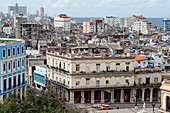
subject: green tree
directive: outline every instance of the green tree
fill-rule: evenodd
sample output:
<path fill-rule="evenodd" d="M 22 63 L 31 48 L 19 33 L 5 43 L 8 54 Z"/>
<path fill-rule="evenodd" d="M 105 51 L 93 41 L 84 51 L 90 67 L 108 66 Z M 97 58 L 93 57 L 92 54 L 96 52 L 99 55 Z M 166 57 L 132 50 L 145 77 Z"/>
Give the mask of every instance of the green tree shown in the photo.
<path fill-rule="evenodd" d="M 36 94 L 34 89 L 30 89 L 27 91 L 27 95 L 26 99 L 21 102 L 21 100 L 16 98 L 16 96 L 14 95 L 10 95 L 10 97 L 2 102 L 1 104 L 0 102 L 0 113 L 67 113 L 70 111 L 66 110 L 65 104 L 61 102 L 57 99 L 57 97 L 53 92 L 51 88 L 48 88 L 47 92 L 41 91 L 41 93 L 38 97 Z"/>

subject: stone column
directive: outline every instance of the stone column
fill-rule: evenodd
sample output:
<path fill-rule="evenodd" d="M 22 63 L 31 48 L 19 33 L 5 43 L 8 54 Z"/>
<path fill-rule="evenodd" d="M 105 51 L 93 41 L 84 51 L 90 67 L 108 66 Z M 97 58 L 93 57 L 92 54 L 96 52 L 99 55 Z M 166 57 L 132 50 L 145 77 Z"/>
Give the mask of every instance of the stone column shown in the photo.
<path fill-rule="evenodd" d="M 162 91 L 158 90 L 158 102 L 161 102 L 161 92 Z"/>
<path fill-rule="evenodd" d="M 19 92 L 17 88 L 16 91 L 16 98 L 18 98 Z"/>
<path fill-rule="evenodd" d="M 104 97 L 104 91 L 102 89 L 101 94 L 101 103 L 104 103 L 105 102 Z"/>
<path fill-rule="evenodd" d="M 145 89 L 142 89 L 142 102 L 144 102 L 144 97 Z"/>
<path fill-rule="evenodd" d="M 70 103 L 74 103 L 74 91 L 70 91 Z"/>
<path fill-rule="evenodd" d="M 111 103 L 114 103 L 114 90 L 115 89 L 111 90 Z"/>
<path fill-rule="evenodd" d="M 134 102 L 134 98 L 133 97 L 135 96 L 134 91 L 134 89 L 131 89 L 130 92 L 130 102 L 133 103 Z"/>
<path fill-rule="evenodd" d="M 92 90 L 91 93 L 91 103 L 94 103 L 94 90 Z"/>
<path fill-rule="evenodd" d="M 121 97 L 120 102 L 123 103 L 124 103 L 124 89 L 121 89 Z"/>
<path fill-rule="evenodd" d="M 23 88 L 20 88 L 20 98 L 22 102 L 22 98 L 23 92 L 22 93 L 23 89 Z"/>
<path fill-rule="evenodd" d="M 3 95 L 1 95 L 0 97 L 0 101 L 2 104 L 3 100 Z"/>
<path fill-rule="evenodd" d="M 6 98 L 9 98 L 9 93 L 7 93 L 6 96 Z"/>
<path fill-rule="evenodd" d="M 81 103 L 84 103 L 84 91 L 81 91 Z"/>
<path fill-rule="evenodd" d="M 150 102 L 154 101 L 153 100 L 153 88 L 150 88 Z"/>
<path fill-rule="evenodd" d="M 26 94 L 27 86 L 25 86 L 24 89 L 24 96 L 26 99 Z"/>

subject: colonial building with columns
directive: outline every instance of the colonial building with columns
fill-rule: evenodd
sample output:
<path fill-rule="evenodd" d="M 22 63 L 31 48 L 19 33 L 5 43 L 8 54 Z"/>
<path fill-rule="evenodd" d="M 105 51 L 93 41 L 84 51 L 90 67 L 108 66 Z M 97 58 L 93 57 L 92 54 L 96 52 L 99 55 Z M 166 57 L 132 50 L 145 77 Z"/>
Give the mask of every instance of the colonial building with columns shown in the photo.
<path fill-rule="evenodd" d="M 118 102 L 122 103 L 127 102 L 135 102 L 135 96 L 136 92 L 139 96 L 137 96 L 138 100 L 145 101 L 151 101 L 155 99 L 160 102 L 159 93 L 159 89 L 162 77 L 160 68 L 147 68 L 149 69 L 141 68 L 135 68 L 136 61 L 134 56 L 129 56 L 121 54 L 117 55 L 110 54 L 107 50 L 103 49 L 96 53 L 95 49 L 92 53 L 83 53 L 80 48 L 78 53 L 72 50 L 68 52 L 61 52 L 47 51 L 47 86 L 53 86 L 53 89 L 59 97 L 64 98 L 71 103 L 77 102 L 82 103 L 101 103 L 112 102 L 110 103 Z M 100 52 L 104 50 L 106 52 Z"/>
<path fill-rule="evenodd" d="M 82 55 L 80 56 L 74 56 L 68 53 L 64 54 L 61 54 L 57 52 L 53 52 L 47 51 L 47 86 L 53 86 L 54 89 L 59 96 L 64 98 L 65 97 L 70 103 L 74 103 L 75 100 L 82 103 L 94 103 L 98 102 L 102 103 L 107 102 L 122 102 L 120 103 L 127 102 L 133 102 L 134 100 L 133 96 L 134 92 L 134 73 L 135 61 L 135 57 L 129 56 L 87 56 L 87 57 Z"/>
<path fill-rule="evenodd" d="M 160 87 L 161 91 L 161 101 L 162 99 L 161 105 L 161 109 L 164 110 L 160 112 L 165 113 L 170 112 L 170 81 L 164 81 L 162 84 L 161 89 Z"/>
<path fill-rule="evenodd" d="M 25 41 L 21 40 L 2 38 L 0 38 L 0 76 L 0 99 L 1 101 L 6 98 L 11 94 L 14 94 L 17 98 L 21 98 L 21 101 L 26 95 L 26 89 L 27 85 L 26 76 L 25 71 L 26 73 L 26 46 Z"/>
<path fill-rule="evenodd" d="M 134 86 L 135 94 L 137 93 L 137 100 L 140 101 L 144 102 L 145 101 L 150 101 L 148 102 L 156 101 L 160 102 L 161 98 L 160 95 L 161 91 L 160 93 L 160 88 L 162 80 L 162 72 L 161 74 L 162 69 L 157 67 L 151 68 L 146 67 L 144 68 L 136 68 L 135 71 L 135 82 Z"/>

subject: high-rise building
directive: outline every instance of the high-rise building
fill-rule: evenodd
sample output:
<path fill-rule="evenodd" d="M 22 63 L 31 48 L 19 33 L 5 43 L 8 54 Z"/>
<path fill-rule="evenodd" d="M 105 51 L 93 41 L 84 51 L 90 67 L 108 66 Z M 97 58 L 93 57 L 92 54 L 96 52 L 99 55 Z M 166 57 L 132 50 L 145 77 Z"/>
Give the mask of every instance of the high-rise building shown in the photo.
<path fill-rule="evenodd" d="M 170 18 L 164 18 L 163 23 L 163 32 L 170 32 Z"/>
<path fill-rule="evenodd" d="M 21 23 L 27 18 L 23 18 L 22 16 L 15 16 L 14 19 L 14 24 L 15 34 L 15 38 L 18 38 L 16 39 L 22 38 L 21 35 Z"/>
<path fill-rule="evenodd" d="M 93 30 L 93 23 L 91 22 L 83 22 L 83 33 L 90 33 L 91 32 L 92 34 Z"/>
<path fill-rule="evenodd" d="M 139 32 L 140 33 L 147 34 L 151 34 L 152 32 L 152 23 L 145 21 L 138 21 L 134 22 L 134 25 L 132 25 L 133 30 Z"/>
<path fill-rule="evenodd" d="M 41 13 L 40 11 L 41 16 L 44 16 L 44 9 L 45 8 L 41 7 Z"/>
<path fill-rule="evenodd" d="M 109 16 L 110 17 L 104 17 L 103 19 L 103 23 L 108 25 L 112 27 L 120 27 L 121 25 L 121 18 Z"/>
<path fill-rule="evenodd" d="M 1 101 L 6 98 L 10 96 L 9 95 L 13 93 L 14 94 L 21 98 L 21 101 L 26 95 L 26 88 L 27 84 L 26 75 L 26 47 L 25 42 L 24 40 L 14 39 L 0 38 L 0 52 L 3 54 L 0 54 L 0 92 L 0 99 Z"/>
<path fill-rule="evenodd" d="M 66 32 L 70 32 L 71 22 L 71 21 L 70 17 L 65 14 L 61 14 L 59 15 L 54 17 L 54 27 L 59 31 Z"/>
<path fill-rule="evenodd" d="M 17 2 L 15 6 L 8 6 L 8 14 L 12 14 L 10 13 L 13 12 L 18 15 L 26 15 L 27 13 L 27 7 L 25 6 L 18 6 Z"/>
<path fill-rule="evenodd" d="M 126 18 L 125 18 L 124 22 L 124 26 L 127 27 L 132 27 L 133 24 L 134 26 L 134 22 L 142 20 L 140 21 L 146 21 L 146 18 L 142 16 L 144 15 L 139 16 L 133 15 L 132 17 Z"/>

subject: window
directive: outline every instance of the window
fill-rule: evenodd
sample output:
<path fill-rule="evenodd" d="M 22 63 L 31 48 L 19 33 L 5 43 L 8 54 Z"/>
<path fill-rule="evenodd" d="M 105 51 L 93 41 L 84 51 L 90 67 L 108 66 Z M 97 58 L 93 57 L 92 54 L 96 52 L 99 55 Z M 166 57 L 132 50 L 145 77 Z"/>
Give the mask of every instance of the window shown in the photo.
<path fill-rule="evenodd" d="M 78 64 L 76 64 L 76 71 L 80 71 L 80 65 Z"/>
<path fill-rule="evenodd" d="M 18 86 L 20 86 L 21 81 L 20 77 L 22 76 L 18 75 Z"/>
<path fill-rule="evenodd" d="M 4 62 L 3 66 L 3 70 L 5 73 L 6 69 L 6 64 Z"/>
<path fill-rule="evenodd" d="M 80 86 L 80 81 L 76 81 L 76 86 Z"/>
<path fill-rule="evenodd" d="M 120 63 L 116 63 L 116 71 L 120 71 Z"/>
<path fill-rule="evenodd" d="M 65 84 L 65 79 L 63 79 L 63 84 Z"/>
<path fill-rule="evenodd" d="M 116 84 L 120 84 L 120 80 L 116 80 Z"/>
<path fill-rule="evenodd" d="M 18 60 L 18 69 L 20 66 L 20 60 Z"/>
<path fill-rule="evenodd" d="M 52 79 L 54 79 L 54 73 L 52 73 Z"/>
<path fill-rule="evenodd" d="M 100 80 L 96 80 L 96 87 L 100 87 Z"/>
<path fill-rule="evenodd" d="M 15 65 L 16 65 L 14 60 L 13 63 L 13 69 L 15 69 Z"/>
<path fill-rule="evenodd" d="M 100 72 L 100 64 L 96 64 L 96 72 Z"/>
<path fill-rule="evenodd" d="M 16 85 L 16 76 L 14 76 L 13 79 L 13 86 L 15 89 Z"/>
<path fill-rule="evenodd" d="M 107 66 L 106 69 L 107 72 L 111 71 L 110 70 L 110 66 Z"/>
<path fill-rule="evenodd" d="M 58 81 L 58 77 L 56 77 L 56 81 Z"/>
<path fill-rule="evenodd" d="M 126 61 L 126 65 L 129 65 L 131 63 L 127 62 Z"/>
<path fill-rule="evenodd" d="M 9 87 L 9 91 L 11 88 L 11 84 L 12 86 L 11 82 L 11 78 L 9 78 L 8 81 Z"/>
<path fill-rule="evenodd" d="M 146 84 L 150 84 L 150 78 L 146 78 Z"/>
<path fill-rule="evenodd" d="M 22 55 L 24 52 L 24 47 L 22 47 Z"/>
<path fill-rule="evenodd" d="M 86 73 L 89 73 L 90 71 L 90 64 L 86 64 Z"/>
<path fill-rule="evenodd" d="M 90 79 L 88 77 L 86 80 L 86 85 L 90 85 L 89 84 Z"/>
<path fill-rule="evenodd" d="M 106 84 L 109 84 L 109 80 L 106 80 Z"/>
<path fill-rule="evenodd" d="M 22 76 L 22 82 L 24 85 L 25 81 L 25 73 L 23 73 Z"/>
<path fill-rule="evenodd" d="M 70 81 L 68 81 L 68 86 L 70 83 Z"/>
<path fill-rule="evenodd" d="M 6 81 L 8 80 L 4 79 L 3 82 L 3 91 L 6 91 L 7 90 L 7 86 Z"/>
<path fill-rule="evenodd" d="M 24 66 L 24 59 L 22 59 L 22 66 Z"/>
<path fill-rule="evenodd" d="M 125 83 L 126 82 L 129 86 L 129 79 L 126 79 Z"/>
<path fill-rule="evenodd" d="M 65 62 L 64 64 L 64 70 L 65 68 Z"/>
<path fill-rule="evenodd" d="M 6 57 L 6 50 L 4 48 L 3 53 L 3 58 Z"/>
<path fill-rule="evenodd" d="M 12 56 L 11 55 L 11 50 L 12 49 L 8 48 L 8 57 Z"/>
<path fill-rule="evenodd" d="M 129 66 L 126 66 L 126 71 L 129 72 Z"/>
<path fill-rule="evenodd" d="M 138 78 L 138 83 L 141 84 L 142 82 L 142 78 Z"/>
<path fill-rule="evenodd" d="M 18 54 L 19 56 L 20 53 L 20 47 L 17 48 Z"/>
<path fill-rule="evenodd" d="M 13 47 L 13 54 L 15 57 L 16 54 L 15 47 Z"/>
<path fill-rule="evenodd" d="M 8 65 L 8 69 L 10 72 L 11 68 L 11 63 L 9 61 Z"/>
<path fill-rule="evenodd" d="M 158 77 L 155 77 L 154 79 L 154 83 L 158 83 Z"/>

